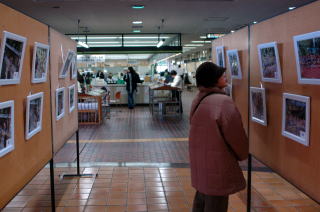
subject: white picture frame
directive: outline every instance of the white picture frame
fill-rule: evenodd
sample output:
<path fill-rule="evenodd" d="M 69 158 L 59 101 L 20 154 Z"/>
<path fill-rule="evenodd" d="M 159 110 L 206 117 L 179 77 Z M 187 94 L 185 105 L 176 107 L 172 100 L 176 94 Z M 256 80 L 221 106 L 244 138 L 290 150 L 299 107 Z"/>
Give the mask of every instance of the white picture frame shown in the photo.
<path fill-rule="evenodd" d="M 283 83 L 282 82 L 282 78 L 281 69 L 278 50 L 276 42 L 268 42 L 270 43 L 265 43 L 257 45 L 259 60 L 259 64 L 261 76 L 261 80 L 265 82 Z"/>
<path fill-rule="evenodd" d="M 59 74 L 59 78 L 65 78 L 67 75 L 70 69 L 71 64 L 73 59 L 75 56 L 75 52 L 70 50 L 69 50 L 67 54 L 67 56 L 65 60 L 64 61 Z"/>
<path fill-rule="evenodd" d="M 232 80 L 233 79 L 242 79 L 241 65 L 239 57 L 239 54 L 237 49 L 232 49 L 234 50 L 227 50 L 227 54 L 229 66 L 229 68 Z"/>
<path fill-rule="evenodd" d="M 310 97 L 306 96 L 291 94 L 287 93 L 283 93 L 283 97 L 282 120 L 282 135 L 291 139 L 297 142 L 306 146 L 309 146 L 309 140 L 310 118 Z"/>
<path fill-rule="evenodd" d="M 61 119 L 65 114 L 65 88 L 63 87 L 61 88 L 56 89 L 56 119 L 57 121 Z"/>
<path fill-rule="evenodd" d="M 32 83 L 39 83 L 46 82 L 47 78 L 48 67 L 49 61 L 49 53 L 50 49 L 48 45 L 37 42 L 35 42 L 34 47 L 33 55 L 32 68 Z"/>
<path fill-rule="evenodd" d="M 232 84 L 227 84 L 227 85 L 224 89 L 225 92 L 228 97 L 229 95 L 232 99 L 232 91 L 233 93 L 232 88 Z"/>
<path fill-rule="evenodd" d="M 35 94 L 27 96 L 27 102 L 26 107 L 27 105 L 26 114 L 26 127 L 25 136 L 26 140 L 28 140 L 36 134 L 42 130 L 42 125 L 43 109 L 43 105 L 44 93 L 40 92 Z"/>
<path fill-rule="evenodd" d="M 19 84 L 23 67 L 24 58 L 27 39 L 27 38 L 24 37 L 10 32 L 4 31 L 3 34 L 0 57 L 0 85 Z"/>
<path fill-rule="evenodd" d="M 0 104 L 0 158 L 12 151 L 13 151 L 15 147 L 15 143 L 14 134 L 15 136 L 14 129 L 15 131 L 14 122 L 14 102 L 15 101 L 11 100 L 10 101 L 2 102 Z"/>
<path fill-rule="evenodd" d="M 69 95 L 68 95 L 69 97 L 69 113 L 70 113 L 75 109 L 76 101 L 76 87 L 74 83 L 73 85 L 69 86 L 69 93 L 68 91 Z"/>
<path fill-rule="evenodd" d="M 296 67 L 298 79 L 298 84 L 315 84 L 320 85 L 320 62 L 318 58 L 320 57 L 320 31 L 315 32 L 307 33 L 308 34 L 298 35 L 293 37 L 295 54 L 296 63 Z"/>
<path fill-rule="evenodd" d="M 250 114 L 251 120 L 262 125 L 267 126 L 267 119 L 266 100 L 266 93 L 264 88 L 254 87 L 250 87 Z"/>
<path fill-rule="evenodd" d="M 225 62 L 224 47 L 225 46 L 217 46 L 216 49 L 216 64 L 221 67 L 226 67 Z"/>
<path fill-rule="evenodd" d="M 75 58 L 72 60 L 71 67 L 71 79 L 76 79 L 77 77 L 77 55 L 75 54 L 73 58 Z"/>

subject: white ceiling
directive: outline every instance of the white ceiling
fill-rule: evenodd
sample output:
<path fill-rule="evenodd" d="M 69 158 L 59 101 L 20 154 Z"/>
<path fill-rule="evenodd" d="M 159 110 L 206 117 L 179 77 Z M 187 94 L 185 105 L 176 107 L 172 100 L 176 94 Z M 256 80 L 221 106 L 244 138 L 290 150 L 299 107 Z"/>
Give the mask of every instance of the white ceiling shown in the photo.
<path fill-rule="evenodd" d="M 182 33 L 182 40 L 183 44 L 189 43 L 193 40 L 199 40 L 199 36 L 208 33 L 227 33 L 244 25 L 263 20 L 287 11 L 289 6 L 294 6 L 298 7 L 311 2 L 315 0 L 0 0 L 0 2 L 4 3 L 14 8 L 51 26 L 63 33 L 77 33 L 77 20 L 80 19 L 80 26 L 88 28 L 89 33 L 131 33 L 133 29 L 132 26 L 132 21 L 143 21 L 141 33 Z M 135 4 L 140 4 L 145 5 L 145 9 L 135 10 L 130 7 Z M 161 23 L 164 18 L 163 26 Z M 162 25 L 160 30 L 157 28 Z M 57 10 L 53 7 L 59 7 Z"/>

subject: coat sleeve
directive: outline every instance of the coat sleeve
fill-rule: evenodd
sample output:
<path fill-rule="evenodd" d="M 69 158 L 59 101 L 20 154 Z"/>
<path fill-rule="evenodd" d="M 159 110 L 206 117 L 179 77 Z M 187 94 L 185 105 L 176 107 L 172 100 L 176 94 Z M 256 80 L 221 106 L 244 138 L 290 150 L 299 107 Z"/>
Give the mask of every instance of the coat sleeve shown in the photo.
<path fill-rule="evenodd" d="M 228 146 L 235 155 L 239 161 L 246 159 L 248 155 L 249 151 L 249 145 L 247 136 L 243 127 L 241 116 L 238 110 L 235 105 L 231 99 L 228 99 L 223 102 L 221 109 L 220 118 L 219 116 L 218 124 L 220 128 L 221 133 L 225 140 Z"/>

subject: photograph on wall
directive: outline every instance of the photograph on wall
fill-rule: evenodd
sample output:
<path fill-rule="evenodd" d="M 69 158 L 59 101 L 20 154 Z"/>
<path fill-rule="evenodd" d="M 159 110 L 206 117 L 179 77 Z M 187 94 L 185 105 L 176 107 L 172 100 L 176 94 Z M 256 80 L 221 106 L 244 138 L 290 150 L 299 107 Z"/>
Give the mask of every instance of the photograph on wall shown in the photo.
<path fill-rule="evenodd" d="M 280 83 L 282 82 L 281 70 L 280 65 L 278 50 L 276 42 L 271 42 L 269 43 L 260 44 L 256 47 L 258 47 L 259 63 L 260 67 L 260 71 L 262 79 L 262 81 Z"/>
<path fill-rule="evenodd" d="M 282 135 L 283 135 L 306 146 L 309 146 L 309 135 L 310 113 L 310 97 L 285 93 L 283 95 L 283 100 L 282 123 Z"/>
<path fill-rule="evenodd" d="M 293 37 L 294 41 L 295 54 L 296 60 L 296 66 L 298 78 L 298 82 L 302 84 L 320 84 L 320 31 L 316 31 L 318 32 L 314 32 L 302 35 L 295 36 Z"/>
<path fill-rule="evenodd" d="M 70 70 L 71 75 L 71 79 L 76 79 L 77 75 L 77 57 L 76 54 L 73 58 L 73 59 L 70 66 L 71 72 Z"/>
<path fill-rule="evenodd" d="M 232 84 L 228 84 L 224 89 L 225 92 L 228 97 L 229 95 L 232 99 Z"/>
<path fill-rule="evenodd" d="M 41 43 L 35 42 L 33 55 L 32 70 L 32 83 L 37 83 L 46 82 L 48 68 L 49 54 L 49 46 Z"/>
<path fill-rule="evenodd" d="M 27 140 L 29 139 L 36 134 L 41 131 L 42 127 L 42 122 L 43 102 L 43 95 L 44 97 L 43 91 L 39 93 L 27 96 L 27 102 L 26 107 L 27 105 L 26 114 L 26 132 L 25 136 Z"/>
<path fill-rule="evenodd" d="M 75 108 L 75 100 L 76 102 L 75 96 L 76 98 L 75 93 L 75 83 L 73 86 L 72 84 L 69 88 L 69 112 L 72 112 Z"/>
<path fill-rule="evenodd" d="M 0 105 L 0 158 L 13 150 L 14 150 L 14 101 L 8 101 L 6 102 L 1 102 Z"/>
<path fill-rule="evenodd" d="M 57 89 L 56 90 L 56 120 L 59 120 L 64 116 L 65 112 L 65 88 L 59 88 Z"/>
<path fill-rule="evenodd" d="M 267 119 L 266 106 L 265 89 L 263 88 L 254 87 L 250 87 L 250 102 L 251 116 L 251 120 L 265 126 L 267 125 Z"/>
<path fill-rule="evenodd" d="M 21 74 L 23 66 L 24 57 L 27 39 L 24 37 L 8 32 L 4 31 L 3 34 L 3 38 L 1 47 L 0 62 L 0 85 L 17 84 L 21 83 L 20 82 Z"/>
<path fill-rule="evenodd" d="M 67 74 L 70 69 L 71 64 L 73 59 L 74 59 L 75 55 L 76 55 L 75 52 L 71 51 L 68 51 L 67 57 L 63 64 L 61 69 L 60 71 L 59 78 L 65 78 Z"/>
<path fill-rule="evenodd" d="M 238 50 L 228 50 L 227 52 L 228 62 L 229 60 L 229 65 L 231 76 L 232 78 L 237 79 L 242 79 L 241 67 L 239 57 Z"/>
<path fill-rule="evenodd" d="M 216 64 L 221 67 L 225 67 L 225 63 L 224 50 L 224 46 L 220 46 L 216 47 Z"/>

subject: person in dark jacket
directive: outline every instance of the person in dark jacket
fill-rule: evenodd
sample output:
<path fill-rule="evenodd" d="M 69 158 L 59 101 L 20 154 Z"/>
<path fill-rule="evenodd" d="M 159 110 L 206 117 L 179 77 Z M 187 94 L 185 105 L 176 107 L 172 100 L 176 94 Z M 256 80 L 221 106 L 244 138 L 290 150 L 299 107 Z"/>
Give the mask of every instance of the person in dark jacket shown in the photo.
<path fill-rule="evenodd" d="M 133 68 L 134 67 L 128 67 L 128 70 L 125 76 L 124 75 L 124 80 L 126 83 L 126 89 L 128 93 L 128 107 L 129 109 L 133 109 L 134 107 L 134 94 L 136 90 L 137 92 L 137 83 L 141 83 L 140 77 L 139 76 Z"/>

